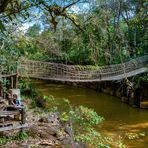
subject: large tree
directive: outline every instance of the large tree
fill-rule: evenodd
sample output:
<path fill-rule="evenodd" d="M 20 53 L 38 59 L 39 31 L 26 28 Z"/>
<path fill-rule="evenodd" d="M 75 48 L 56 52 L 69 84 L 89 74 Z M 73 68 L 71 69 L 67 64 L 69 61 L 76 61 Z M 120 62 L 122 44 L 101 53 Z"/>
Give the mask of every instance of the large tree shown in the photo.
<path fill-rule="evenodd" d="M 0 28 L 3 29 L 4 29 L 4 23 L 6 23 L 11 20 L 11 22 L 14 18 L 18 18 L 22 17 L 26 19 L 26 18 L 30 16 L 30 12 L 40 10 L 40 12 L 45 14 L 47 19 L 51 20 L 49 22 L 53 25 L 54 29 L 56 29 L 58 22 L 58 18 L 60 17 L 64 17 L 65 19 L 69 19 L 72 23 L 80 29 L 82 30 L 78 21 L 74 15 L 71 15 L 68 10 L 74 5 L 82 3 L 89 3 L 92 1 L 88 0 L 1 0 L 0 3 Z"/>

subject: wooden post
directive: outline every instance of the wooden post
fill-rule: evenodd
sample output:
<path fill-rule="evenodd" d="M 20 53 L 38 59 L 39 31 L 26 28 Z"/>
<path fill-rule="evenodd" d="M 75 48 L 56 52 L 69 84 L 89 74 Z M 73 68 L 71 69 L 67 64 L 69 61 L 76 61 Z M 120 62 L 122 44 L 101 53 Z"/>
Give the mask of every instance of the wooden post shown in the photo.
<path fill-rule="evenodd" d="M 6 94 L 4 89 L 3 91 L 3 96 L 4 100 L 6 98 Z M 6 82 L 6 77 L 4 77 L 3 80 L 3 82 Z M 6 83 L 5 86 L 3 87 L 6 87 Z"/>
<path fill-rule="evenodd" d="M 18 72 L 16 75 L 16 80 L 15 87 L 17 90 L 18 86 Z"/>
<path fill-rule="evenodd" d="M 24 124 L 25 124 L 26 120 L 26 114 L 24 108 L 22 108 L 21 111 L 21 123 Z"/>
<path fill-rule="evenodd" d="M 13 80 L 13 76 L 11 76 L 11 83 L 10 81 L 11 85 L 11 88 L 13 88 L 13 82 L 14 84 Z"/>
<path fill-rule="evenodd" d="M 16 88 L 16 76 L 13 76 L 13 88 Z"/>
<path fill-rule="evenodd" d="M 3 96 L 2 93 L 3 95 L 2 90 L 2 83 L 0 83 L 0 96 Z"/>

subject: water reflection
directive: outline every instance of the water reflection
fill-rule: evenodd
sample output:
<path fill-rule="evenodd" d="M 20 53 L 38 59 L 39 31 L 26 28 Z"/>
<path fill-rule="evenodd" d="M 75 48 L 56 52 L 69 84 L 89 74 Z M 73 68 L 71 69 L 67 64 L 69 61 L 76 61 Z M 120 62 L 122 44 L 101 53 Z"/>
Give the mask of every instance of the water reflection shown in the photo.
<path fill-rule="evenodd" d="M 148 146 L 148 110 L 144 110 L 136 108 L 132 108 L 126 104 L 121 103 L 119 99 L 115 97 L 106 95 L 95 91 L 94 90 L 75 87 L 69 86 L 67 85 L 51 84 L 47 81 L 33 81 L 33 83 L 39 91 L 40 91 L 45 95 L 52 95 L 58 99 L 65 98 L 69 99 L 72 104 L 77 105 L 83 105 L 94 109 L 99 115 L 104 117 L 106 119 L 105 120 L 101 128 L 101 131 L 105 134 L 111 135 L 118 139 L 118 136 L 121 135 L 125 134 L 127 132 L 145 132 L 145 137 L 133 141 L 125 140 L 126 144 L 131 148 L 147 148 Z"/>

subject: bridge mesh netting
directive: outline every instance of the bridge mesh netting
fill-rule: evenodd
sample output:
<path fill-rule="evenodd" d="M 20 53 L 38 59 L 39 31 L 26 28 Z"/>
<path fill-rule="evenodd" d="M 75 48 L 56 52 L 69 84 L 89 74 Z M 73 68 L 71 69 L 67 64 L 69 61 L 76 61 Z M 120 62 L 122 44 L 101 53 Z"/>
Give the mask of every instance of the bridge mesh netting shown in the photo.
<path fill-rule="evenodd" d="M 93 66 L 89 65 L 85 66 L 75 65 L 69 65 L 61 64 L 46 62 L 37 61 L 29 60 L 21 60 L 19 67 L 19 72 L 21 76 L 25 77 L 27 76 L 33 78 L 45 79 L 63 81 L 88 82 L 95 81 L 116 80 L 125 78 L 125 74 L 128 77 L 134 75 L 145 72 L 148 70 L 146 66 L 147 66 L 148 62 L 148 56 L 143 56 L 122 64 L 118 64 L 106 66 Z"/>

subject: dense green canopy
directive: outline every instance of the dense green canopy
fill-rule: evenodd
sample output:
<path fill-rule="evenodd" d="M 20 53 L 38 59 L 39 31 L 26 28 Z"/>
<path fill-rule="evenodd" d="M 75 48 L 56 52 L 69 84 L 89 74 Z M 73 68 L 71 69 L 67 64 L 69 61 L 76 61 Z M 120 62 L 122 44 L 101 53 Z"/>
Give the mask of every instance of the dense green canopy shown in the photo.
<path fill-rule="evenodd" d="M 17 59 L 21 56 L 27 56 L 27 58 L 57 62 L 75 64 L 83 64 L 102 65 L 120 63 L 135 57 L 146 53 L 147 45 L 147 23 L 146 10 L 147 4 L 146 0 L 70 0 L 6 0 L 2 0 L 0 3 L 0 10 L 1 48 L 1 60 L 8 59 Z M 23 30 L 24 26 L 25 25 L 31 26 L 27 30 Z"/>

